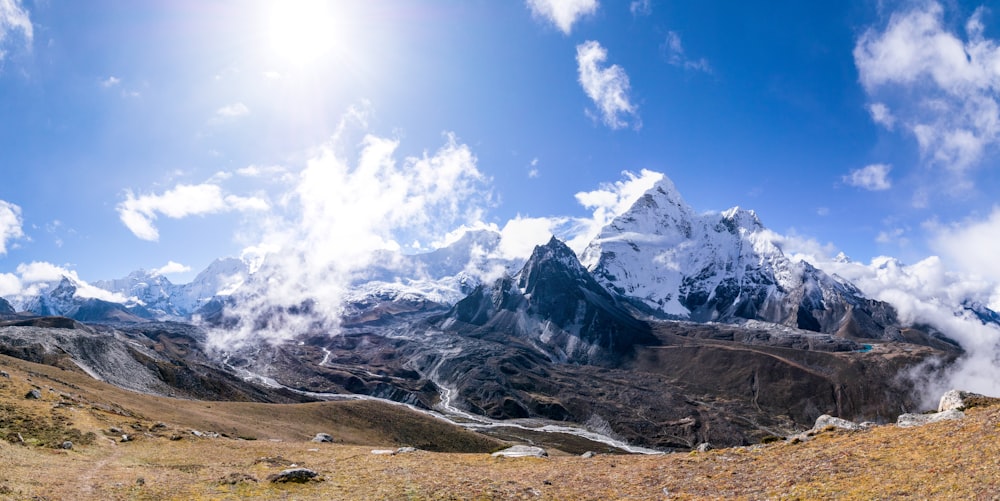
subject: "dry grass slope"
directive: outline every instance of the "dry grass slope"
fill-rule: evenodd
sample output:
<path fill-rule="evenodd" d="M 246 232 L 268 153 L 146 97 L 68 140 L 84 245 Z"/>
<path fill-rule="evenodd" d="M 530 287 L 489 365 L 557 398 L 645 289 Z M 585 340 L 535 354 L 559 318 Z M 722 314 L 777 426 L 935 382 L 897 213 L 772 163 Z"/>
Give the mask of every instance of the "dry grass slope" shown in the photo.
<path fill-rule="evenodd" d="M 71 372 L 0 357 L 0 369 L 11 373 L 11 379 L 0 378 L 0 426 L 8 440 L 0 440 L 0 499 L 304 499 L 855 499 L 991 499 L 1000 496 L 1000 407 L 990 400 L 968 411 L 967 419 L 907 429 L 884 426 L 861 432 L 824 431 L 811 441 L 794 445 L 782 442 L 762 446 L 653 457 L 600 455 L 591 459 L 555 454 L 547 459 L 497 459 L 485 454 L 499 443 L 447 427 L 439 429 L 397 409 L 319 404 L 276 406 L 168 400 L 122 392 Z M 300 484 L 271 484 L 265 478 L 294 464 L 318 471 L 323 481 Z M 452 449 L 478 452 L 420 452 L 390 456 L 370 454 L 372 449 L 423 442 L 426 449 L 445 442 Z M 78 444 L 71 451 L 52 447 L 76 432 L 82 437 L 93 432 L 94 442 Z M 318 430 L 336 435 L 339 444 L 318 444 L 307 441 Z M 234 438 L 196 438 L 188 429 L 224 432 Z M 106 433 L 112 425 L 137 438 L 122 444 L 119 436 Z M 33 385 L 42 389 L 41 401 L 22 398 Z M 250 435 L 258 440 L 241 440 L 234 437 Z"/>

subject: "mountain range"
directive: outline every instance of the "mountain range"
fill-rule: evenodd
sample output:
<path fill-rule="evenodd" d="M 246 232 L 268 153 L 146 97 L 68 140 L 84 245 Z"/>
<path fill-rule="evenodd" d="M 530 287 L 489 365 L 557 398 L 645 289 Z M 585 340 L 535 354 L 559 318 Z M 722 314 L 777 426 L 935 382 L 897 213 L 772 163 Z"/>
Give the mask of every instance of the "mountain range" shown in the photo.
<path fill-rule="evenodd" d="M 254 310 L 251 337 L 227 344 L 247 305 L 266 297 L 281 275 L 281 267 L 266 260 L 259 267 L 238 259 L 218 259 L 191 282 L 180 286 L 157 274 L 139 270 L 121 279 L 85 284 L 69 276 L 40 288 L 38 294 L 10 298 L 11 309 L 0 301 L 0 350 L 40 361 L 62 357 L 109 381 L 129 379 L 115 367 L 143 367 L 148 380 L 137 391 L 205 395 L 209 380 L 230 378 L 218 390 L 225 395 L 269 401 L 279 398 L 327 398 L 344 393 L 386 399 L 441 413 L 481 430 L 509 429 L 505 420 L 524 419 L 576 423 L 607 438 L 659 449 L 692 448 L 701 442 L 743 444 L 810 425 L 820 413 L 828 413 L 852 419 L 885 420 L 920 403 L 903 374 L 942 369 L 962 354 L 961 346 L 930 328 L 903 324 L 892 305 L 871 298 L 847 280 L 786 256 L 753 211 L 735 208 L 719 213 L 696 213 L 667 179 L 661 180 L 601 231 L 579 256 L 555 237 L 521 260 L 500 253 L 501 234 L 487 230 L 468 231 L 451 245 L 422 255 L 379 251 L 345 286 L 337 319 L 309 319 L 331 314 L 309 298 L 299 306 Z M 61 316 L 102 326 L 70 329 L 119 348 L 92 349 L 92 342 L 69 342 L 66 331 L 53 332 L 31 316 Z M 306 319 L 291 337 L 269 338 L 265 332 L 275 314 Z M 1000 316 L 982 304 L 957 304 L 954 309 L 973 311 L 984 322 L 997 322 Z M 47 342 L 31 349 L 25 329 Z M 256 393 L 238 381 L 264 385 Z"/>

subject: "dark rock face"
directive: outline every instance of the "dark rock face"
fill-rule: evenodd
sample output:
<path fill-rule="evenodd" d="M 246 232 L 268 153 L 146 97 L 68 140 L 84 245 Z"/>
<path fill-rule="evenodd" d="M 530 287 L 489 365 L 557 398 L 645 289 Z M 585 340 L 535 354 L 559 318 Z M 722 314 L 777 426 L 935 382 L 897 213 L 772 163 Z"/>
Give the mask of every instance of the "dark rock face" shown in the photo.
<path fill-rule="evenodd" d="M 10 315 L 14 315 L 16 312 L 12 305 L 4 298 L 0 297 L 0 316 Z"/>
<path fill-rule="evenodd" d="M 573 251 L 553 237 L 548 244 L 536 247 L 531 257 L 517 275 L 500 279 L 489 288 L 481 286 L 455 306 L 442 322 L 443 328 L 457 330 L 469 336 L 492 338 L 512 335 L 537 348 L 555 362 L 614 363 L 633 352 L 636 346 L 656 343 L 648 324 L 635 318 L 581 266 Z"/>

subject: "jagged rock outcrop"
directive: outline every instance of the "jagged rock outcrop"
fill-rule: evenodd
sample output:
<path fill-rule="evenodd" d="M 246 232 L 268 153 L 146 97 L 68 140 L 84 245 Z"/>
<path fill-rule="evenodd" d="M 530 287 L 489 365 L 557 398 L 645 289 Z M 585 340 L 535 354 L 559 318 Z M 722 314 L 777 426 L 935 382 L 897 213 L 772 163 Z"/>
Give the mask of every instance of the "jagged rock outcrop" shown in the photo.
<path fill-rule="evenodd" d="M 658 344 L 648 324 L 635 318 L 583 268 L 573 251 L 554 237 L 546 245 L 538 246 L 522 269 L 514 276 L 501 278 L 490 287 L 480 286 L 470 295 L 455 305 L 442 322 L 442 328 L 460 330 L 477 337 L 513 336 L 524 340 L 554 361 L 563 362 L 604 363 L 617 360 L 631 353 L 636 345 Z"/>

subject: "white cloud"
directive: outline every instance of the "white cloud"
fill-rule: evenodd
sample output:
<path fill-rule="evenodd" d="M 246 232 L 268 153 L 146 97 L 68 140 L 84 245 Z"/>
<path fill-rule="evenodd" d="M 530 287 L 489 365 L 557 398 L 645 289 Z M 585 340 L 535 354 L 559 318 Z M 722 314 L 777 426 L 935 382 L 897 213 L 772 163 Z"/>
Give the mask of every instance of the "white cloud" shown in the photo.
<path fill-rule="evenodd" d="M 872 164 L 860 169 L 853 170 L 841 179 L 849 185 L 871 191 L 881 191 L 890 189 L 892 185 L 888 175 L 891 170 L 891 166 L 886 164 Z"/>
<path fill-rule="evenodd" d="M 19 297 L 28 297 L 37 295 L 42 291 L 59 284 L 64 277 L 70 279 L 76 288 L 75 297 L 86 298 L 93 298 L 116 303 L 124 303 L 128 300 L 123 296 L 91 285 L 81 279 L 75 271 L 47 262 L 33 262 L 19 264 L 16 270 L 18 276 L 16 281 L 11 279 L 11 275 L 4 279 L 7 287 L 18 285 L 20 290 L 9 294 L 9 296 Z"/>
<path fill-rule="evenodd" d="M 222 107 L 215 111 L 215 116 L 217 120 L 226 120 L 239 118 L 247 115 L 250 113 L 250 109 L 246 105 L 241 102 L 239 102 Z"/>
<path fill-rule="evenodd" d="M 23 288 L 19 279 L 15 274 L 7 273 L 0 273 L 0 297 L 5 298 L 5 299 L 16 295 L 20 293 Z"/>
<path fill-rule="evenodd" d="M 652 14 L 651 0 L 633 0 L 630 4 L 630 11 L 633 16 L 647 16 Z"/>
<path fill-rule="evenodd" d="M 30 47 L 33 39 L 33 26 L 28 12 L 24 7 L 21 0 L 0 0 L 0 61 L 3 61 L 6 55 L 4 48 L 12 34 L 19 32 L 23 38 L 26 46 Z"/>
<path fill-rule="evenodd" d="M 577 57 L 579 81 L 588 97 L 592 99 L 599 110 L 603 123 L 614 130 L 628 126 L 630 117 L 635 128 L 640 126 L 636 107 L 630 100 L 630 86 L 629 79 L 624 69 L 617 65 L 602 67 L 607 58 L 607 52 L 597 41 L 587 41 L 577 46 Z"/>
<path fill-rule="evenodd" d="M 996 206 L 988 216 L 982 219 L 972 219 L 959 223 L 948 225 L 933 223 L 927 225 L 931 235 L 930 242 L 932 248 L 946 258 L 948 262 L 967 272 L 978 274 L 1000 284 L 1000 237 L 1000 206 Z"/>
<path fill-rule="evenodd" d="M 916 137 L 922 153 L 934 164 L 945 167 L 960 176 L 981 161 L 987 149 L 1000 142 L 1000 46 L 995 39 L 984 38 L 982 18 L 984 10 L 980 7 L 965 25 L 965 39 L 948 29 L 943 21 L 944 10 L 938 2 L 920 2 L 914 8 L 893 14 L 884 30 L 868 29 L 857 41 L 853 54 L 863 87 L 881 106 L 869 108 L 874 120 L 890 128 L 897 121 Z M 887 101 L 893 103 L 894 114 L 888 114 Z"/>
<path fill-rule="evenodd" d="M 883 126 L 889 130 L 893 130 L 896 120 L 890 109 L 883 103 L 877 102 L 869 105 L 868 110 L 874 122 Z"/>
<path fill-rule="evenodd" d="M 892 258 L 881 256 L 866 264 L 834 259 L 811 262 L 828 273 L 836 274 L 855 284 L 869 297 L 890 303 L 896 310 L 901 323 L 910 326 L 929 326 L 961 344 L 966 353 L 940 378 L 923 381 L 917 387 L 928 403 L 933 402 L 946 390 L 956 388 L 992 395 L 1000 394 L 1000 373 L 995 368 L 995 361 L 1000 359 L 1000 327 L 983 323 L 963 306 L 978 303 L 994 309 L 1000 307 L 1000 291 L 993 280 L 984 280 L 981 275 L 950 272 L 939 257 L 932 256 L 912 265 L 906 265 Z"/>
<path fill-rule="evenodd" d="M 116 207 L 121 220 L 134 235 L 143 240 L 156 241 L 160 236 L 153 223 L 160 214 L 173 219 L 179 219 L 190 216 L 218 213 L 234 210 L 241 211 L 263 211 L 269 209 L 270 205 L 267 201 L 256 197 L 241 197 L 233 195 L 224 195 L 219 185 L 207 184 L 189 185 L 180 184 L 160 195 L 153 194 L 137 196 L 131 191 L 126 191 L 126 199 Z"/>
<path fill-rule="evenodd" d="M 272 215 L 264 220 L 261 240 L 253 246 L 252 255 L 268 254 L 261 260 L 262 271 L 282 277 L 243 302 L 238 311 L 231 312 L 240 322 L 235 330 L 213 333 L 212 344 L 223 347 L 237 345 L 251 339 L 280 340 L 317 328 L 332 333 L 336 331 L 346 292 L 357 273 L 366 268 L 379 249 L 400 249 L 398 242 L 439 241 L 452 229 L 463 224 L 472 225 L 481 220 L 484 206 L 490 203 L 490 195 L 485 188 L 486 177 L 478 170 L 476 156 L 452 134 L 445 134 L 444 145 L 434 152 L 399 159 L 399 140 L 368 134 L 361 140 L 356 158 L 353 162 L 343 154 L 348 129 L 366 123 L 351 110 L 331 142 L 318 149 L 299 174 L 295 189 L 287 198 L 287 216 Z M 284 313 L 307 305 L 313 315 L 293 315 Z"/>
<path fill-rule="evenodd" d="M 120 79 L 114 76 L 110 76 L 101 82 L 101 87 L 108 88 L 119 85 L 122 81 Z"/>
<path fill-rule="evenodd" d="M 595 13 L 599 5 L 597 0 L 527 0 L 527 4 L 534 16 L 549 21 L 567 35 L 571 33 L 572 25 L 582 17 Z"/>
<path fill-rule="evenodd" d="M 0 200 L 0 256 L 5 255 L 8 249 L 8 243 L 24 236 L 22 225 L 21 212 L 21 208 L 14 204 Z"/>
<path fill-rule="evenodd" d="M 679 34 L 673 31 L 668 31 L 667 36 L 663 46 L 668 62 L 672 65 L 707 73 L 713 72 L 711 66 L 706 59 L 702 58 L 695 60 L 690 59 L 686 56 Z"/>
<path fill-rule="evenodd" d="M 172 274 L 185 273 L 190 272 L 192 268 L 188 266 L 175 262 L 171 260 L 166 265 L 151 271 L 155 275 L 165 275 Z"/>
<path fill-rule="evenodd" d="M 895 244 L 903 247 L 909 245 L 909 239 L 905 237 L 907 231 L 903 228 L 891 228 L 891 229 L 880 231 L 876 238 L 876 242 L 882 244 Z"/>

